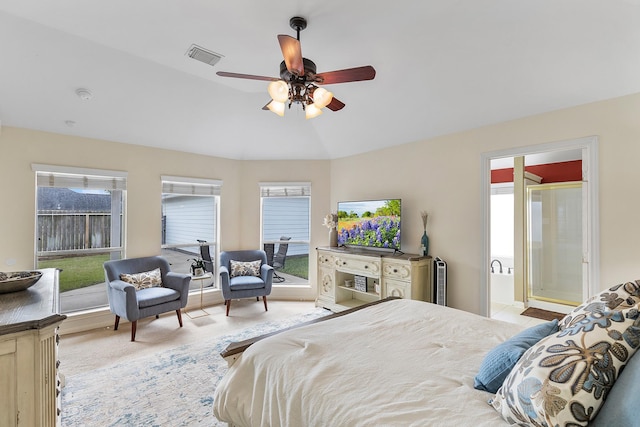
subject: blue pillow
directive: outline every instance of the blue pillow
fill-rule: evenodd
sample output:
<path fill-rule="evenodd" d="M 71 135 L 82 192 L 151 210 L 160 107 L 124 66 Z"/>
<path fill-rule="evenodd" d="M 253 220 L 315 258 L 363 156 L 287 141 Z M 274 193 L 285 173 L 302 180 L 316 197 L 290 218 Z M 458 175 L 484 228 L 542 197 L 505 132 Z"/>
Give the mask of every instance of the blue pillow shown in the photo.
<path fill-rule="evenodd" d="M 589 424 L 590 427 L 613 427 L 632 426 L 637 424 L 640 419 L 640 406 L 637 402 L 640 390 L 640 353 L 636 352 L 621 371 L 613 387 L 609 392 L 601 408 L 594 419 Z"/>
<path fill-rule="evenodd" d="M 558 331 L 558 320 L 554 320 L 547 322 L 528 328 L 490 350 L 485 357 L 482 363 L 479 371 L 474 380 L 474 388 L 494 393 L 496 393 L 521 356 L 531 347 L 544 338 Z"/>

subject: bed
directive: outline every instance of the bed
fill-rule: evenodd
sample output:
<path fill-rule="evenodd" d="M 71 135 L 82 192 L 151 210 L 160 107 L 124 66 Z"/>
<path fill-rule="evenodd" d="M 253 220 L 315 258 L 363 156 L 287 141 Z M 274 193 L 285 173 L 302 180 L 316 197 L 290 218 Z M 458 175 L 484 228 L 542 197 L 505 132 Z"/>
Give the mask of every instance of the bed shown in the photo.
<path fill-rule="evenodd" d="M 343 316 L 286 331 L 253 344 L 235 361 L 216 389 L 214 400 L 214 414 L 219 420 L 240 426 L 340 426 L 404 425 L 426 426 L 425 420 L 433 420 L 439 427 L 468 425 L 493 427 L 505 422 L 487 402 L 491 394 L 473 388 L 474 379 L 485 352 L 524 328 L 517 325 L 489 319 L 466 312 L 414 300 L 396 299 Z"/>
<path fill-rule="evenodd" d="M 499 344 L 527 332 L 524 327 L 429 303 L 404 299 L 394 299 L 324 321 L 291 329 L 260 340 L 247 347 L 244 352 L 229 357 L 235 359 L 214 392 L 214 416 L 232 426 L 460 426 L 493 427 L 519 423 L 519 418 L 536 415 L 518 413 L 506 415 L 488 402 L 499 399 L 497 395 L 474 388 L 474 380 L 487 354 Z M 517 363 L 525 361 L 525 369 L 533 356 L 528 351 Z M 512 368 L 509 377 L 523 368 Z M 638 378 L 640 371 L 640 361 L 634 375 Z M 534 356 L 541 352 L 539 345 L 535 352 Z M 630 381 L 636 389 L 638 381 Z"/>

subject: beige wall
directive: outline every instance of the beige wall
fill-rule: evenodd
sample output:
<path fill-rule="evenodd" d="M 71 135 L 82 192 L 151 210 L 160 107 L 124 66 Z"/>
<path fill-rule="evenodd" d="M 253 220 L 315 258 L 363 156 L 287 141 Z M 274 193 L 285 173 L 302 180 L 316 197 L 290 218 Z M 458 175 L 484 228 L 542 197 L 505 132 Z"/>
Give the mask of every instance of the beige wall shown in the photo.
<path fill-rule="evenodd" d="M 330 201 L 333 207 L 337 201 L 362 198 L 401 197 L 403 206 L 402 247 L 404 252 L 417 253 L 422 232 L 421 209 L 429 212 L 428 233 L 430 237 L 430 254 L 442 257 L 448 264 L 448 289 L 449 305 L 477 313 L 482 313 L 480 287 L 482 268 L 482 218 L 480 189 L 482 153 L 595 135 L 599 137 L 600 233 L 600 289 L 617 283 L 640 278 L 640 250 L 636 245 L 640 235 L 640 221 L 636 220 L 640 207 L 640 193 L 634 178 L 640 155 L 640 94 L 636 94 L 477 129 L 333 161 L 331 165 L 332 184 Z"/>
<path fill-rule="evenodd" d="M 321 225 L 323 217 L 341 200 L 399 197 L 403 199 L 403 252 L 417 253 L 422 229 L 420 210 L 430 212 L 428 230 L 431 240 L 431 253 L 440 256 L 449 263 L 449 302 L 451 306 L 478 313 L 482 312 L 480 292 L 482 229 L 480 183 L 480 155 L 485 152 L 579 138 L 592 135 L 599 136 L 600 232 L 600 288 L 639 277 L 637 241 L 640 237 L 640 222 L 636 220 L 640 207 L 640 197 L 634 180 L 637 161 L 640 157 L 640 94 L 637 94 L 513 121 L 332 161 L 237 161 L 4 127 L 0 136 L 0 192 L 3 206 L 0 224 L 0 270 L 33 268 L 33 252 L 35 188 L 31 162 L 128 171 L 128 257 L 158 253 L 160 244 L 160 211 L 159 182 L 161 174 L 219 179 L 224 181 L 221 209 L 222 249 L 253 247 L 259 242 L 259 212 L 258 181 L 312 181 L 312 248 L 327 244 L 327 230 Z M 315 282 L 315 265 L 311 263 L 311 280 Z M 8 267 L 7 260 L 15 260 L 15 265 Z"/>

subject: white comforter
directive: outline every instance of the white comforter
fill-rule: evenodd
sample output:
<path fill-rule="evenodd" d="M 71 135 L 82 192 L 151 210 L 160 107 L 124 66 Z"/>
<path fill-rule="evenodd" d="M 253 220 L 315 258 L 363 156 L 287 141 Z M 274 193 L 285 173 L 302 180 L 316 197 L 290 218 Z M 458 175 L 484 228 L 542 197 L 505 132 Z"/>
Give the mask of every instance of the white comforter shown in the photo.
<path fill-rule="evenodd" d="M 382 303 L 345 316 L 288 331 L 255 343 L 234 363 L 215 391 L 214 400 L 214 414 L 219 420 L 240 426 L 438 426 L 488 426 L 507 425 L 487 402 L 493 395 L 473 389 L 473 379 L 487 351 L 523 328 L 517 325 L 489 319 L 470 313 L 428 303 L 402 299 Z"/>

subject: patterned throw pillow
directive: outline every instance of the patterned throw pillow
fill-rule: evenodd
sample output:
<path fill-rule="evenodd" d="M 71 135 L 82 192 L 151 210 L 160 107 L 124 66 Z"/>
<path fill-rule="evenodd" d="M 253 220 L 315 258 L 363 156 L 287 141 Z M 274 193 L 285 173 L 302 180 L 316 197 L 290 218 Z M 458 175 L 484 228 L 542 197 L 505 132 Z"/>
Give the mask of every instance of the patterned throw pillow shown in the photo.
<path fill-rule="evenodd" d="M 491 403 L 507 422 L 523 426 L 585 426 L 594 418 L 621 371 L 640 345 L 640 318 L 637 307 L 613 310 L 601 301 L 591 302 L 584 307 L 579 315 L 573 316 L 561 331 L 542 340 L 527 351 L 507 377 Z"/>
<path fill-rule="evenodd" d="M 231 268 L 230 277 L 245 276 L 260 276 L 261 260 L 245 262 L 231 260 L 230 263 Z"/>
<path fill-rule="evenodd" d="M 582 304 L 574 309 L 561 320 L 559 327 L 561 330 L 583 318 L 588 311 L 592 309 L 594 303 L 599 303 L 603 306 L 611 310 L 618 309 L 618 310 L 635 307 L 640 303 L 640 280 L 616 285 L 597 294 L 589 298 Z"/>
<path fill-rule="evenodd" d="M 137 290 L 158 286 L 162 286 L 161 272 L 160 268 L 156 268 L 155 270 L 133 274 L 126 274 L 124 273 L 120 274 L 120 279 L 125 282 L 134 285 Z"/>

